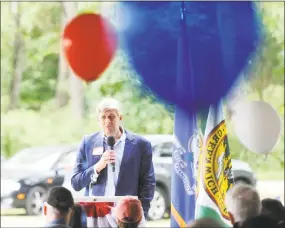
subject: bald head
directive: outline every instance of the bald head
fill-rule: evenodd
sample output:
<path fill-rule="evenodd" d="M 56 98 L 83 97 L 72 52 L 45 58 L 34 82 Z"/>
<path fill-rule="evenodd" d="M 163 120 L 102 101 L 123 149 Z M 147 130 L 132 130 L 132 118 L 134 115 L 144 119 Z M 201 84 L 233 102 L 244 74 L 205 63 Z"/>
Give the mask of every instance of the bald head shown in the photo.
<path fill-rule="evenodd" d="M 259 195 L 255 188 L 249 185 L 239 184 L 233 186 L 233 188 L 229 190 L 226 196 L 226 203 L 227 209 L 231 216 L 233 221 L 231 222 L 235 223 L 238 222 L 242 222 L 251 217 L 259 215 L 261 212 L 261 204 Z"/>

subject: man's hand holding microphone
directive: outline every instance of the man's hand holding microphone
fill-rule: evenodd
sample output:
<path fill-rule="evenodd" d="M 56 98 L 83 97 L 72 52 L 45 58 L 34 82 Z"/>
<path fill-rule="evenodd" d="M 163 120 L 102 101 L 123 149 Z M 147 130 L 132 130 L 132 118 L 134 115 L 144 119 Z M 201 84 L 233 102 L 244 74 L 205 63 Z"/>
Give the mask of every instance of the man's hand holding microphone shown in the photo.
<path fill-rule="evenodd" d="M 115 139 L 113 136 L 108 136 L 107 139 L 107 143 L 110 148 L 110 150 L 106 150 L 103 154 L 101 158 L 97 164 L 96 162 L 96 172 L 99 173 L 100 173 L 102 169 L 103 169 L 108 165 L 106 164 L 111 164 L 112 166 L 112 171 L 115 172 L 115 160 L 116 158 L 114 149 Z"/>
<path fill-rule="evenodd" d="M 116 160 L 115 151 L 113 150 L 106 150 L 103 154 L 101 158 L 96 164 L 96 169 L 97 173 L 100 173 L 102 169 L 104 169 L 107 165 L 108 164 L 115 164 L 115 158 Z"/>

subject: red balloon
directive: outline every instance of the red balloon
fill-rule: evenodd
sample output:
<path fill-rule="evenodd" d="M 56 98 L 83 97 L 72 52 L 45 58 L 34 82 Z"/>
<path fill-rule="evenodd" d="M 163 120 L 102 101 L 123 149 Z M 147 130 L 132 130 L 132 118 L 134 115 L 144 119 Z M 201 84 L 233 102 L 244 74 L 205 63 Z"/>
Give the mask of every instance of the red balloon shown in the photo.
<path fill-rule="evenodd" d="M 115 53 L 117 45 L 117 37 L 115 32 L 111 25 L 100 15 L 92 13 L 78 15 L 65 26 L 62 43 L 65 56 L 69 65 L 76 75 L 85 81 L 90 82 L 98 79 L 103 72 L 107 67 L 111 61 Z"/>

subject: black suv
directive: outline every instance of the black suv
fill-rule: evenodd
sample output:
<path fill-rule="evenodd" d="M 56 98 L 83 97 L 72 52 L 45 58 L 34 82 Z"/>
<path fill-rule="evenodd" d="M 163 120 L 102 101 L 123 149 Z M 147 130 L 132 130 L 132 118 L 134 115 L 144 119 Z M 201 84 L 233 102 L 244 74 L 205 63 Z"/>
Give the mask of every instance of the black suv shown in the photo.
<path fill-rule="evenodd" d="M 28 215 L 37 215 L 41 214 L 42 204 L 49 189 L 54 186 L 59 186 L 63 184 L 65 173 L 70 171 L 63 169 L 73 169 L 70 167 L 71 159 L 74 159 L 72 155 L 76 153 L 77 147 L 68 145 L 69 146 L 64 146 L 56 145 L 58 146 L 46 147 L 34 147 L 21 150 L 9 159 L 2 162 L 1 167 L 1 209 L 16 208 L 24 208 Z"/>

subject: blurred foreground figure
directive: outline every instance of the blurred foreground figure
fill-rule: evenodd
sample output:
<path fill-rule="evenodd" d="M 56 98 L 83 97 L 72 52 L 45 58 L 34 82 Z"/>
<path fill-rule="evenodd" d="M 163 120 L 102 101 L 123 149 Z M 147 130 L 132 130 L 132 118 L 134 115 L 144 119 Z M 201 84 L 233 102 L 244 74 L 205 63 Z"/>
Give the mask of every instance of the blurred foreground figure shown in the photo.
<path fill-rule="evenodd" d="M 115 217 L 119 228 L 134 228 L 138 227 L 141 222 L 144 222 L 143 213 L 143 211 L 141 203 L 138 199 L 135 198 L 130 196 L 125 197 L 119 201 L 115 209 Z"/>
<path fill-rule="evenodd" d="M 249 185 L 239 184 L 235 184 L 227 193 L 225 203 L 226 201 L 226 205 L 232 224 L 236 227 L 240 227 L 240 224 L 244 221 L 251 217 L 258 216 L 261 212 L 261 206 L 260 197 L 256 189 Z"/>
<path fill-rule="evenodd" d="M 279 200 L 275 199 L 266 198 L 261 201 L 262 207 L 261 213 L 275 220 L 281 226 L 282 224 L 284 228 L 285 226 L 284 220 L 285 212 L 285 208 Z"/>
<path fill-rule="evenodd" d="M 176 105 L 189 114 L 193 114 L 219 102 L 229 91 L 236 80 L 247 67 L 255 52 L 262 37 L 262 27 L 261 18 L 256 8 L 256 4 L 251 1 L 244 2 L 222 1 L 187 1 L 183 2 L 173 1 L 120 1 L 116 16 L 118 25 L 117 29 L 122 49 L 126 52 L 133 69 L 141 79 L 142 83 L 148 89 L 144 92 L 150 91 L 168 104 Z M 185 40 L 185 50 L 187 57 L 186 61 L 190 67 L 190 72 L 181 86 L 175 86 L 177 81 L 177 69 L 181 61 L 178 52 L 177 42 L 180 36 L 181 11 L 183 11 L 183 19 L 186 23 Z M 199 88 L 194 91 L 192 88 Z"/>
<path fill-rule="evenodd" d="M 47 200 L 44 204 L 43 208 L 43 212 L 45 217 L 45 223 L 46 223 L 45 227 L 72 228 L 81 228 L 81 219 L 80 216 L 82 215 L 75 212 L 74 204 L 74 200 L 70 191 L 67 189 L 63 187 L 54 187 L 52 188 L 51 188 L 48 194 Z M 70 226 L 66 224 L 68 224 L 71 217 L 73 222 L 71 223 L 75 226 Z"/>
<path fill-rule="evenodd" d="M 62 36 L 62 46 L 66 61 L 74 73 L 85 82 L 91 82 L 97 80 L 107 68 L 114 57 L 117 47 L 117 36 L 115 31 L 105 18 L 98 14 L 92 13 L 84 13 L 76 16 L 65 26 Z"/>
<path fill-rule="evenodd" d="M 215 228 L 220 228 L 224 225 L 222 224 L 218 221 L 214 219 L 210 218 L 200 218 L 202 219 L 197 219 L 191 222 L 188 227 L 191 228 L 210 228 L 208 227 Z"/>
<path fill-rule="evenodd" d="M 276 221 L 273 219 L 265 215 L 260 215 L 249 218 L 240 225 L 240 228 L 279 228 Z"/>

